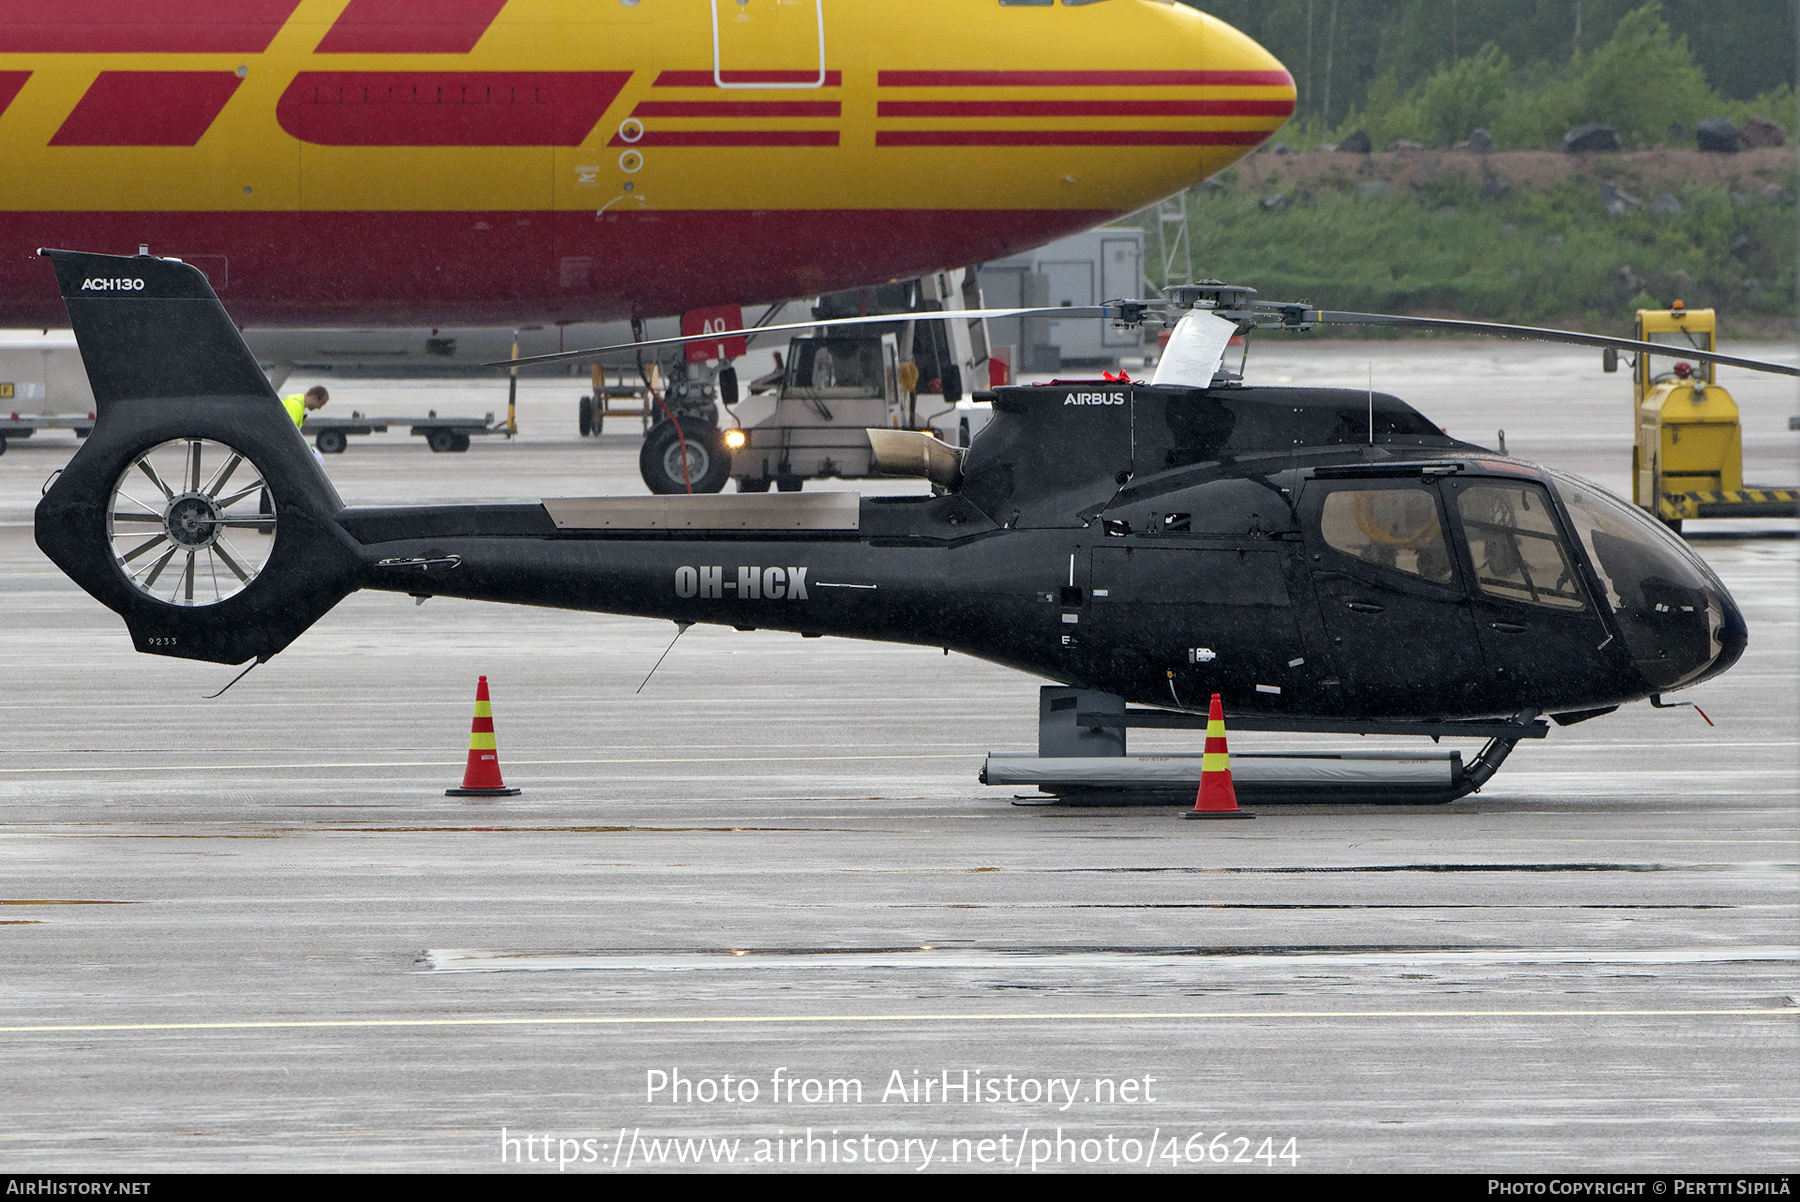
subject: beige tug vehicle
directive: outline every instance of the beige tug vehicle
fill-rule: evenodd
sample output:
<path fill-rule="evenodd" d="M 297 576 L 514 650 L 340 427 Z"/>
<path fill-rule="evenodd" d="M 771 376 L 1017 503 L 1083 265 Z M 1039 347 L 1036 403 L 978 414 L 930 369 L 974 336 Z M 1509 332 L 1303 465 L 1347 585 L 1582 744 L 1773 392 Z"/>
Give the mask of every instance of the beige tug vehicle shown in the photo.
<path fill-rule="evenodd" d="M 1715 369 L 1711 363 L 1695 365 L 1680 359 L 1680 350 L 1715 351 L 1716 321 L 1714 309 L 1688 309 L 1677 299 L 1669 310 L 1637 310 L 1636 339 L 1671 346 L 1670 359 L 1643 352 L 1634 357 L 1635 435 L 1632 469 L 1633 501 L 1679 533 L 1684 520 L 1704 518 L 1760 518 L 1800 516 L 1800 488 L 1743 484 L 1742 435 L 1738 406 L 1727 391 L 1714 383 Z M 1619 352 L 1604 350 L 1604 370 L 1617 371 Z"/>

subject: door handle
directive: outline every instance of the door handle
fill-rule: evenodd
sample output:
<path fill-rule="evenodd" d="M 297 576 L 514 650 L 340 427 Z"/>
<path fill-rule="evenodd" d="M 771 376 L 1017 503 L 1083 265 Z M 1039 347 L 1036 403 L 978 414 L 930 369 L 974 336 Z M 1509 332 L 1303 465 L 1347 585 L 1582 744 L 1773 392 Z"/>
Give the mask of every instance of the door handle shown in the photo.
<path fill-rule="evenodd" d="M 1348 609 L 1356 612 L 1368 614 L 1377 614 L 1385 612 L 1384 607 L 1376 604 L 1352 601 L 1346 603 Z"/>
<path fill-rule="evenodd" d="M 1522 625 L 1512 623 L 1495 621 L 1490 623 L 1490 628 L 1499 632 L 1511 634 L 1521 634 L 1526 632 L 1527 628 Z"/>

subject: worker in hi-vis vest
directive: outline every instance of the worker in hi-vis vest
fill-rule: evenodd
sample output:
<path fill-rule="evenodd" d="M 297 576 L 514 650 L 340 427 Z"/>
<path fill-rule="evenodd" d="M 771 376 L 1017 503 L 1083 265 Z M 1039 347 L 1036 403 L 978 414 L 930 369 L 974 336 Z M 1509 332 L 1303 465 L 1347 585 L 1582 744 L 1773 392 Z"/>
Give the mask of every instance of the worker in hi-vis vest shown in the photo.
<path fill-rule="evenodd" d="M 290 395 L 284 399 L 283 404 L 297 428 L 303 427 L 307 413 L 323 407 L 329 400 L 328 390 L 321 386 L 314 386 L 302 394 Z"/>

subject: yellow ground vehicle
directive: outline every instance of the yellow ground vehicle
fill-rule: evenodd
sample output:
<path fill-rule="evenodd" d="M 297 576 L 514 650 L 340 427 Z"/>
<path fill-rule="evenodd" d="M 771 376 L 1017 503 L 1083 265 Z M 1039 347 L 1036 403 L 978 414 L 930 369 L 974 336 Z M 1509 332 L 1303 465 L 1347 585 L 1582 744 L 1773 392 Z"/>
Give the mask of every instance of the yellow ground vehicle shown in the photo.
<path fill-rule="evenodd" d="M 1634 367 L 1635 437 L 1633 455 L 1633 501 L 1679 531 L 1684 519 L 1785 517 L 1800 515 L 1800 488 L 1745 486 L 1742 477 L 1742 438 L 1738 407 L 1728 392 L 1714 383 L 1714 365 L 1682 361 L 1681 350 L 1714 351 L 1717 323 L 1713 309 L 1688 309 L 1677 299 L 1668 310 L 1637 310 L 1636 339 L 1670 346 L 1669 356 L 1638 354 Z M 1605 352 L 1606 371 L 1617 370 L 1617 352 Z"/>

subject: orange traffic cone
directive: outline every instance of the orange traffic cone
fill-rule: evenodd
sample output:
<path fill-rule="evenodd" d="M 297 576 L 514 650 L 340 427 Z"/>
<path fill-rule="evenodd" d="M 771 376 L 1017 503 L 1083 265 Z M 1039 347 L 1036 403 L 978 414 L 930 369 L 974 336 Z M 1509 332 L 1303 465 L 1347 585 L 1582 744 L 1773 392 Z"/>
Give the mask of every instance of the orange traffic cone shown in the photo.
<path fill-rule="evenodd" d="M 1213 694 L 1211 699 L 1200 781 L 1194 809 L 1184 814 L 1183 818 L 1255 818 L 1252 814 L 1238 807 L 1231 774 L 1223 717 L 1221 695 Z"/>
<path fill-rule="evenodd" d="M 466 769 L 461 787 L 446 790 L 446 796 L 498 797 L 518 795 L 522 790 L 505 786 L 499 769 L 487 678 L 481 675 L 478 682 Z"/>

